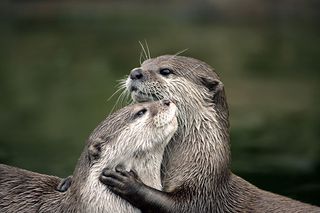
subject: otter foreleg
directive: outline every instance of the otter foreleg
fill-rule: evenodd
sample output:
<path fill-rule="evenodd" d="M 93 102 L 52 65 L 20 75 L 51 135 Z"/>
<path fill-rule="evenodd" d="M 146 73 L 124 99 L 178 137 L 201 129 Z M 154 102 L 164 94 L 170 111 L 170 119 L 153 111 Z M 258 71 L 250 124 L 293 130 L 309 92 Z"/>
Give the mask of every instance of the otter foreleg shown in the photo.
<path fill-rule="evenodd" d="M 118 166 L 115 170 L 104 169 L 100 177 L 100 181 L 104 184 L 113 192 L 119 196 L 126 200 L 134 206 L 138 208 L 143 212 L 157 212 L 162 213 L 177 212 L 173 209 L 174 203 L 169 194 L 165 192 L 157 190 L 146 185 L 140 180 L 136 172 L 132 170 L 129 172 L 123 168 Z"/>

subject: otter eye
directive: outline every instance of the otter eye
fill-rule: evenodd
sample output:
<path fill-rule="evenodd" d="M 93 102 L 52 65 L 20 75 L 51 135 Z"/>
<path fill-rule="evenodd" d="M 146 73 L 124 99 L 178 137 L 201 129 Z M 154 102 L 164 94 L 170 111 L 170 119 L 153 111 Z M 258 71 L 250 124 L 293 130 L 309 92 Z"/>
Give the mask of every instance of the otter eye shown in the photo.
<path fill-rule="evenodd" d="M 160 69 L 159 73 L 164 76 L 167 76 L 173 73 L 172 70 L 171 70 L 167 68 L 163 68 L 165 69 Z"/>
<path fill-rule="evenodd" d="M 146 113 L 147 109 L 146 110 L 145 108 L 137 112 L 134 116 L 134 118 L 136 118 L 140 117 Z"/>

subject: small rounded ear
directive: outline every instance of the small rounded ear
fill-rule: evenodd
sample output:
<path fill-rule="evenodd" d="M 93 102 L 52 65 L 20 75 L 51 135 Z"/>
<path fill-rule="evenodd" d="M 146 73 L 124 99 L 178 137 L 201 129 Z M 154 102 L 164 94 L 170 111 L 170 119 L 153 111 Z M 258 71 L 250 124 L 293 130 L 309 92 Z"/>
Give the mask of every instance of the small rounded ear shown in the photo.
<path fill-rule="evenodd" d="M 57 187 L 56 190 L 60 192 L 64 192 L 68 190 L 70 188 L 72 181 L 72 176 L 68 176 L 67 178 L 61 180 L 61 181 Z"/>
<path fill-rule="evenodd" d="M 223 84 L 220 80 L 209 77 L 202 77 L 201 80 L 203 84 L 213 95 L 212 99 L 214 103 L 217 103 L 220 99 L 222 95 L 223 91 Z"/>
<path fill-rule="evenodd" d="M 102 139 L 98 139 L 100 140 L 95 140 L 92 142 L 91 143 L 88 148 L 89 159 L 92 161 L 92 160 L 96 160 L 100 158 L 101 150 L 102 145 L 103 141 Z"/>
<path fill-rule="evenodd" d="M 219 90 L 222 90 L 223 86 L 223 84 L 220 80 L 211 78 L 212 77 L 202 77 L 201 80 L 203 84 L 207 87 L 209 91 L 215 92 Z"/>

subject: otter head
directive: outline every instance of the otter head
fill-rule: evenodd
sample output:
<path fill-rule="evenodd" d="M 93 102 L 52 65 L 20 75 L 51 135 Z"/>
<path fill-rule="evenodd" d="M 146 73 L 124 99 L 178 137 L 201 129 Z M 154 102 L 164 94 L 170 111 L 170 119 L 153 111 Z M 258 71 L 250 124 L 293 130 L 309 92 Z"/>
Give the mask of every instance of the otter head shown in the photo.
<path fill-rule="evenodd" d="M 223 83 L 220 81 L 218 76 L 210 66 L 203 62 L 189 57 L 166 55 L 144 61 L 141 66 L 132 70 L 126 82 L 126 88 L 131 94 L 132 99 L 137 102 L 142 102 L 158 100 L 164 98 L 172 100 L 177 104 L 179 111 L 179 120 L 184 124 L 188 118 L 192 120 L 204 116 L 194 115 L 198 112 L 209 114 L 215 114 L 217 118 L 222 118 L 227 121 L 228 113 L 228 109 L 225 99 Z"/>
<path fill-rule="evenodd" d="M 165 147 L 172 137 L 177 129 L 176 108 L 175 104 L 168 100 L 164 100 L 150 103 L 142 103 L 131 105 L 121 109 L 107 117 L 93 132 L 90 136 L 86 147 L 81 156 L 74 174 L 74 179 L 79 184 L 71 184 L 75 186 L 83 185 L 80 192 L 85 205 L 90 209 L 92 203 L 98 208 L 106 209 L 109 202 L 103 199 L 110 199 L 105 186 L 99 181 L 99 177 L 105 167 L 114 169 L 119 163 L 129 170 L 134 169 L 139 172 L 139 168 L 135 168 L 141 164 L 140 167 L 143 168 L 148 166 L 148 158 L 151 159 L 156 155 L 160 157 L 159 163 L 160 164 Z"/>
<path fill-rule="evenodd" d="M 158 148 L 164 148 L 171 138 L 177 129 L 176 105 L 167 99 L 155 102 L 134 104 L 121 109 L 107 117 L 93 132 L 89 137 L 86 151 L 84 151 L 85 156 L 84 157 L 90 169 L 96 171 L 98 176 L 106 166 L 112 168 L 119 164 L 130 167 L 127 163 L 133 158 L 144 155 L 146 153 L 151 154 Z"/>

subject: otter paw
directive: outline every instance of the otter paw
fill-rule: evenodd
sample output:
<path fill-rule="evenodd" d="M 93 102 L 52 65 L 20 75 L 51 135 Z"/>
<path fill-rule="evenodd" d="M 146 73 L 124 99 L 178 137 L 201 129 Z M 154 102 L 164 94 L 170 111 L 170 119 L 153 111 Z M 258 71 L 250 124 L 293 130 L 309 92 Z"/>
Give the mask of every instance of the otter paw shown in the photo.
<path fill-rule="evenodd" d="M 143 184 L 137 175 L 137 174 L 134 170 L 127 172 L 123 167 L 119 166 L 115 167 L 115 171 L 107 168 L 105 168 L 99 178 L 102 183 L 108 186 L 108 188 L 116 194 L 124 198 L 128 197 L 129 196 L 133 196 L 138 193 Z"/>

